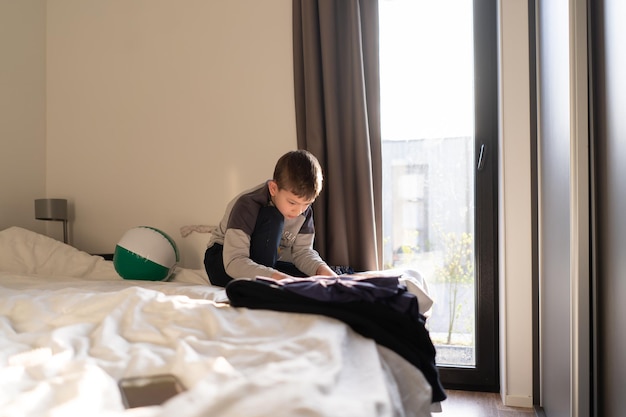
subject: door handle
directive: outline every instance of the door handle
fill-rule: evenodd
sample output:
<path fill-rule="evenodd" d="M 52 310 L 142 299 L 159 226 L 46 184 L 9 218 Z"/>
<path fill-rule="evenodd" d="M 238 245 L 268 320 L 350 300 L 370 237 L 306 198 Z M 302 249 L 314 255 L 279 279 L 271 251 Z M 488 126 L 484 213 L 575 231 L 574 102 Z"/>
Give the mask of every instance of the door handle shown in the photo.
<path fill-rule="evenodd" d="M 484 168 L 486 155 L 485 154 L 486 148 L 485 144 L 481 144 L 478 161 L 477 167 L 477 171 L 481 171 Z"/>

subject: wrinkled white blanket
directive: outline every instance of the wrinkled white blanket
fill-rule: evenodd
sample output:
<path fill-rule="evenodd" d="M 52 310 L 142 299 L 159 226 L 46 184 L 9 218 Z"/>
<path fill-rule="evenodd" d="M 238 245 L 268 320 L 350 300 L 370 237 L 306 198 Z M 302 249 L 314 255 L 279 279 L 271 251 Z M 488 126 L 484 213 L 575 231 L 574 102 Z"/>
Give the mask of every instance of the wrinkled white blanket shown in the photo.
<path fill-rule="evenodd" d="M 221 302 L 223 290 L 209 285 L 203 272 L 179 269 L 172 282 L 125 281 L 116 274 L 112 264 L 41 235 L 17 227 L 0 231 L 0 416 L 296 416 L 430 416 L 430 388 L 419 371 L 394 353 L 355 333 L 343 323 L 323 316 L 234 308 Z M 117 385 L 120 378 L 165 373 L 175 374 L 188 390 L 159 406 L 125 410 Z"/>

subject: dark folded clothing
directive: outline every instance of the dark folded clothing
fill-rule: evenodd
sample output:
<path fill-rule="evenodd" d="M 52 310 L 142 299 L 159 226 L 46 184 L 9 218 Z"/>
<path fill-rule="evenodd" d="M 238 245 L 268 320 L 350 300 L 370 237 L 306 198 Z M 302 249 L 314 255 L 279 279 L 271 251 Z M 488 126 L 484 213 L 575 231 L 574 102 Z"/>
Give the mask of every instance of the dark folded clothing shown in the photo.
<path fill-rule="evenodd" d="M 337 277 L 320 276 L 291 279 L 285 279 L 278 281 L 265 277 L 256 277 L 256 281 L 265 281 L 270 284 L 278 285 L 291 292 L 321 301 L 332 302 L 364 301 L 381 303 L 401 313 L 412 315 L 416 321 L 423 323 L 425 319 L 423 315 L 419 313 L 419 309 L 417 297 L 408 291 L 405 285 L 399 283 L 399 276 L 374 276 L 345 275 Z"/>
<path fill-rule="evenodd" d="M 432 388 L 432 402 L 445 401 L 446 395 L 439 378 L 439 374 L 435 364 L 435 349 L 421 315 L 398 310 L 395 305 L 394 299 L 398 297 L 413 299 L 414 305 L 417 309 L 417 299 L 400 286 L 386 297 L 375 298 L 351 298 L 339 297 L 340 301 L 327 301 L 304 295 L 300 288 L 298 293 L 289 290 L 290 284 L 278 285 L 270 280 L 254 280 L 239 279 L 230 282 L 225 289 L 232 306 L 281 311 L 324 315 L 343 321 L 358 333 L 394 351 L 422 371 Z M 319 288 L 314 292 L 320 293 Z M 324 291 L 328 288 L 326 284 Z"/>

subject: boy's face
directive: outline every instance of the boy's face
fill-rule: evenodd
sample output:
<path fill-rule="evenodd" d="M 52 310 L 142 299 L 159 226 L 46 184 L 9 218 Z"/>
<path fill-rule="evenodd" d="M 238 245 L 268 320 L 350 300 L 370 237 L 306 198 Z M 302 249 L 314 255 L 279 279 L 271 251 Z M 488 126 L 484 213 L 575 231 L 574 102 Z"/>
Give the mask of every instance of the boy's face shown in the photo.
<path fill-rule="evenodd" d="M 275 206 L 285 218 L 290 219 L 297 217 L 301 214 L 313 203 L 314 199 L 310 200 L 302 197 L 299 197 L 289 191 L 284 189 L 280 189 L 275 181 L 270 181 L 268 186 L 272 200 Z"/>

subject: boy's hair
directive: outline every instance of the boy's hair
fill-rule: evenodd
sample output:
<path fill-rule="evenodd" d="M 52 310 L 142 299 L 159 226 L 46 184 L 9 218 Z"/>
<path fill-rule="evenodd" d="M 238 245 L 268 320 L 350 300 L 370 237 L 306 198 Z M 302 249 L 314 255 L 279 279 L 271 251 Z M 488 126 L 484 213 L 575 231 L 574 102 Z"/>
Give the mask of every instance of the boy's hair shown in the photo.
<path fill-rule="evenodd" d="M 297 196 L 313 200 L 318 196 L 322 189 L 323 177 L 321 166 L 315 156 L 306 150 L 294 150 L 286 153 L 277 161 L 274 172 L 273 178 L 280 189 L 284 189 L 291 192 Z"/>

